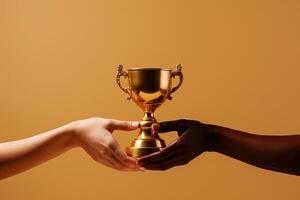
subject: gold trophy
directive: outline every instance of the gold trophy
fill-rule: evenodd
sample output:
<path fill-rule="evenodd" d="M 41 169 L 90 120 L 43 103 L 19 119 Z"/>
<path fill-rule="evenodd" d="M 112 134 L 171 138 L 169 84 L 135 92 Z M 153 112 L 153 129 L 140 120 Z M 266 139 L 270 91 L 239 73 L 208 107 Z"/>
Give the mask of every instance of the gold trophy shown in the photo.
<path fill-rule="evenodd" d="M 151 125 L 157 122 L 153 114 L 156 109 L 167 99 L 172 100 L 171 94 L 175 92 L 182 84 L 183 80 L 182 68 L 180 64 L 178 64 L 176 72 L 169 69 L 155 68 L 131 68 L 126 71 L 123 70 L 123 65 L 119 65 L 117 74 L 116 79 L 117 83 L 122 90 L 129 95 L 128 100 L 132 99 L 145 113 L 140 124 L 140 131 L 138 135 L 134 140 L 129 147 L 126 148 L 126 152 L 129 156 L 137 158 L 147 155 L 160 150 L 166 146 L 164 141 L 160 138 L 158 134 L 153 134 L 152 132 Z M 123 87 L 120 80 L 121 76 L 128 79 L 128 87 Z M 172 79 L 177 76 L 179 77 L 179 81 L 178 85 L 172 88 Z"/>

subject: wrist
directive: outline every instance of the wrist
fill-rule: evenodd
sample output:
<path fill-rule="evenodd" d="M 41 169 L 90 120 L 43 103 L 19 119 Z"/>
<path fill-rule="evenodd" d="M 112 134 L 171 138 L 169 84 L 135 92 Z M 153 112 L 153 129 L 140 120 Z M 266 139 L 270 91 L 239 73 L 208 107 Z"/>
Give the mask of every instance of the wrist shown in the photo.
<path fill-rule="evenodd" d="M 72 147 L 79 147 L 80 145 L 80 135 L 79 137 L 80 129 L 80 121 L 75 121 L 73 122 L 72 122 L 64 126 L 64 131 L 68 138 L 69 144 Z"/>
<path fill-rule="evenodd" d="M 211 152 L 212 151 L 216 151 L 217 147 L 217 144 L 219 132 L 219 127 L 215 125 L 211 124 L 205 124 L 205 129 L 207 144 L 208 144 L 206 150 L 207 151 Z"/>

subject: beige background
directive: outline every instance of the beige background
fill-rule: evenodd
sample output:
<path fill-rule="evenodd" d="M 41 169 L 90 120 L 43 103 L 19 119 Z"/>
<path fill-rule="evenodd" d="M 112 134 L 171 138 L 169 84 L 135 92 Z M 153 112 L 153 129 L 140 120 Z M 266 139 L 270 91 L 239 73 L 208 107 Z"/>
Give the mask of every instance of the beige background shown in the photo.
<path fill-rule="evenodd" d="M 298 0 L 281 1 L 277 0 L 267 1 L 256 0 L 246 1 L 198 1 L 194 0 L 174 1 L 128 1 L 96 0 L 80 1 L 0 0 L 0 141 L 7 141 L 30 136 L 57 127 L 74 120 L 95 116 L 132 120 L 141 119 L 142 113 L 134 103 L 126 101 L 125 96 L 115 83 L 116 64 L 123 63 L 126 67 L 141 66 L 160 66 L 174 68 L 177 63 L 183 63 L 185 80 L 183 86 L 174 96 L 174 101 L 165 103 L 156 113 L 158 119 L 163 120 L 182 118 L 190 118 L 256 133 L 267 134 L 277 134 L 300 133 L 299 117 L 300 109 L 300 86 L 299 82 L 300 68 L 299 48 L 300 22 L 300 4 Z M 163 172 L 127 173 L 115 171 L 98 164 L 91 159 L 80 149 L 75 149 L 53 160 L 22 174 L 0 181 L 0 199 L 50 199 L 181 199 L 270 199 L 275 200 L 290 199 L 299 199 L 300 179 L 295 176 L 266 171 L 215 153 L 206 153 L 186 165 Z M 132 139 L 137 132 L 127 133 L 119 132 L 115 134 L 124 148 Z M 175 139 L 175 133 L 163 136 L 168 141 Z"/>

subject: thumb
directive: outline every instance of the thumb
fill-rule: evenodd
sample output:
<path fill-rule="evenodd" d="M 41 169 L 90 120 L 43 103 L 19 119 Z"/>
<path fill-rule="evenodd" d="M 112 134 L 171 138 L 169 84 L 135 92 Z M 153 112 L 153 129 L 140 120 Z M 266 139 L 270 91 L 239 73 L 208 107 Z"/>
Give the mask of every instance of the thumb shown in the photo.
<path fill-rule="evenodd" d="M 109 129 L 114 130 L 123 130 L 127 131 L 134 130 L 138 128 L 139 128 L 140 125 L 139 122 L 135 121 L 123 121 L 112 119 L 111 120 L 109 125 Z"/>

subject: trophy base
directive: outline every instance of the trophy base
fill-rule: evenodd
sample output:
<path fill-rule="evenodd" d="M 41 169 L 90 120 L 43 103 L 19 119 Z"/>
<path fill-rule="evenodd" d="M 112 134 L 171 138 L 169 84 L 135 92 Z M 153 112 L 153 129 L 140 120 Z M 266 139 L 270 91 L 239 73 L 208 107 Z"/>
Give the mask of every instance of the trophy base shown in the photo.
<path fill-rule="evenodd" d="M 131 146 L 126 148 L 126 153 L 130 156 L 135 158 L 139 158 L 155 152 L 160 150 L 166 146 L 164 141 L 163 140 L 159 138 L 160 139 L 136 139 L 132 142 Z"/>

